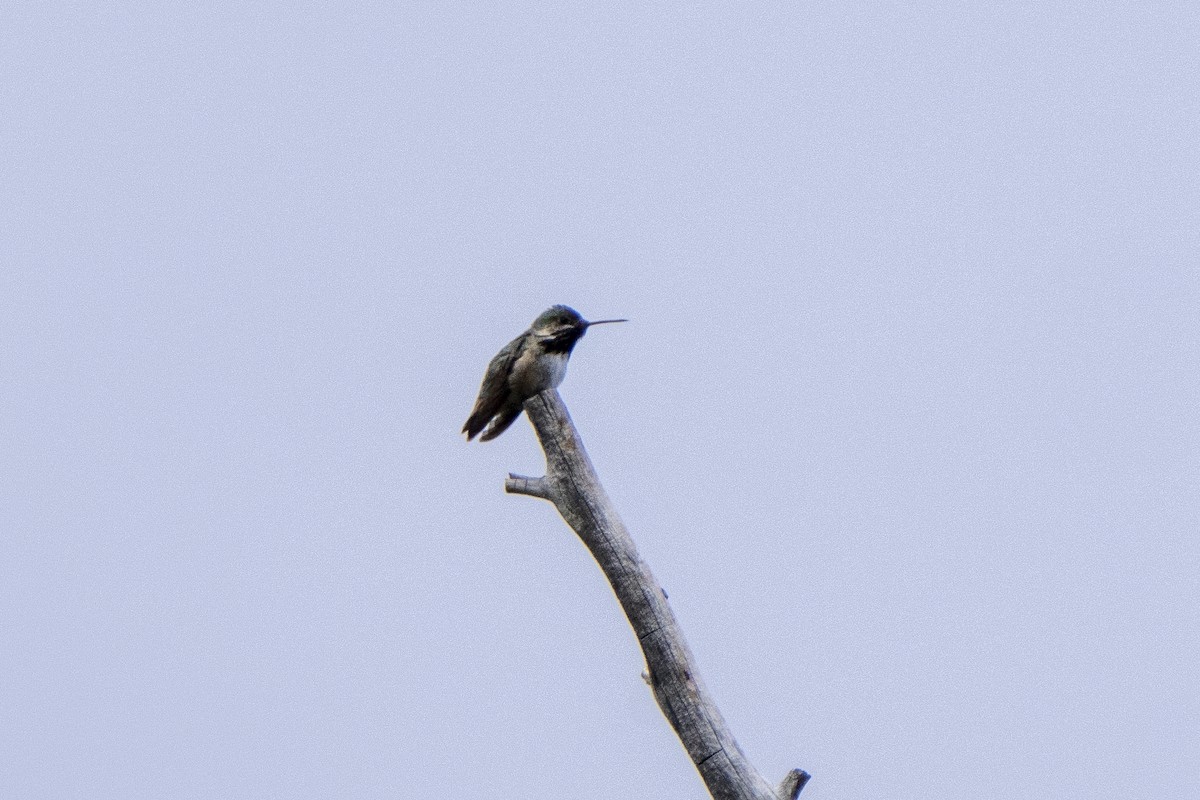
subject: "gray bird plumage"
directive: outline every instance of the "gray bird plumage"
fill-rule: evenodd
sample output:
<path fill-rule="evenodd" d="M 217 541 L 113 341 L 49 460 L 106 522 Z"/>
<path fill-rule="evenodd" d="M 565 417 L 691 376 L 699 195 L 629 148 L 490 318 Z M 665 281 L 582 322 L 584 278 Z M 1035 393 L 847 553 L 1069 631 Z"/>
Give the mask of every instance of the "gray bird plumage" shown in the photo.
<path fill-rule="evenodd" d="M 500 435 L 520 416 L 525 401 L 543 391 L 559 386 L 565 376 L 567 362 L 575 345 L 591 325 L 627 321 L 619 320 L 586 321 L 575 310 L 563 305 L 555 305 L 543 312 L 526 331 L 506 345 L 491 361 L 485 374 L 476 403 L 462 430 L 470 441 L 478 434 L 481 441 L 490 441 Z"/>

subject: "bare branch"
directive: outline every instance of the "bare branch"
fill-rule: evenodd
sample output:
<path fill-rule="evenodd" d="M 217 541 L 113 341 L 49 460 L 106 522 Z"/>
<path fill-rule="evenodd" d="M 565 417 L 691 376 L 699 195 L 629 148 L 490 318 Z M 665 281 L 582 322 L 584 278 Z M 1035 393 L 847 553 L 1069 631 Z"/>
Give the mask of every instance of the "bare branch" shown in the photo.
<path fill-rule="evenodd" d="M 780 800 L 794 800 L 811 777 L 807 772 L 793 768 L 785 777 L 777 790 Z"/>
<path fill-rule="evenodd" d="M 525 408 L 546 456 L 547 476 L 536 480 L 511 474 L 506 484 L 506 491 L 550 500 L 592 553 L 610 583 L 642 647 L 648 669 L 644 674 L 660 707 L 677 734 L 714 800 L 794 800 L 808 778 L 807 773 L 794 769 L 775 790 L 747 760 L 695 670 L 693 657 L 663 591 L 643 560 L 600 483 L 563 402 L 555 390 L 548 390 L 526 401 Z"/>
<path fill-rule="evenodd" d="M 532 478 L 511 473 L 505 483 L 505 492 L 513 494 L 526 495 L 542 499 L 552 500 L 550 486 L 545 478 Z"/>

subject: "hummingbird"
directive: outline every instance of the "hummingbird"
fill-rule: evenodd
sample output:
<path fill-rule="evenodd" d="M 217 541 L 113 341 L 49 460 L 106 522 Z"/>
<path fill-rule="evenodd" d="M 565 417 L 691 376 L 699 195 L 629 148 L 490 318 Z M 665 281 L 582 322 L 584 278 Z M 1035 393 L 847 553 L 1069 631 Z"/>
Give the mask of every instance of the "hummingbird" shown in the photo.
<path fill-rule="evenodd" d="M 482 431 L 479 441 L 491 441 L 505 431 L 520 416 L 525 401 L 547 389 L 557 388 L 564 379 L 568 360 L 574 346 L 592 325 L 628 321 L 623 318 L 588 322 L 575 310 L 565 305 L 554 305 L 539 315 L 528 329 L 503 348 L 490 362 L 473 409 L 463 428 L 469 441 Z"/>

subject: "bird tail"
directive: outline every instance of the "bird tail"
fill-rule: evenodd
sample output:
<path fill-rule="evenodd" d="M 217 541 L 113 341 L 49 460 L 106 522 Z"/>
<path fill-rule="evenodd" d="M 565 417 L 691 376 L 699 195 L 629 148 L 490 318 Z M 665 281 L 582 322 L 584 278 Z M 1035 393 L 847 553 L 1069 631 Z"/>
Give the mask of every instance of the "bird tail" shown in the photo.
<path fill-rule="evenodd" d="M 523 409 L 522 405 L 518 404 L 513 407 L 508 407 L 502 408 L 492 420 L 487 429 L 480 437 L 480 442 L 485 442 L 494 439 L 503 433 L 521 414 Z"/>
<path fill-rule="evenodd" d="M 483 430 L 491 416 L 486 410 L 477 408 L 468 419 L 463 427 L 462 432 L 467 434 L 467 440 L 470 441 Z"/>

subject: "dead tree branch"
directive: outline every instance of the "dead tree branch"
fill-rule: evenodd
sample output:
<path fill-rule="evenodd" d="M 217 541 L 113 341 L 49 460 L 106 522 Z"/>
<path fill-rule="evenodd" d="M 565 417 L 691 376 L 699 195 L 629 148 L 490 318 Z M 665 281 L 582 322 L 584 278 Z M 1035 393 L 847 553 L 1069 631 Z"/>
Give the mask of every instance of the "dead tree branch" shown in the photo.
<path fill-rule="evenodd" d="M 660 708 L 676 732 L 714 800 L 794 800 L 810 776 L 805 771 L 793 770 L 774 789 L 747 760 L 695 670 L 693 658 L 665 595 L 639 553 L 599 481 L 566 408 L 556 390 L 549 390 L 528 400 L 524 405 L 546 456 L 546 477 L 536 478 L 509 475 L 505 491 L 551 501 L 593 555 L 611 585 L 642 647 L 648 670 L 648 680 Z"/>

